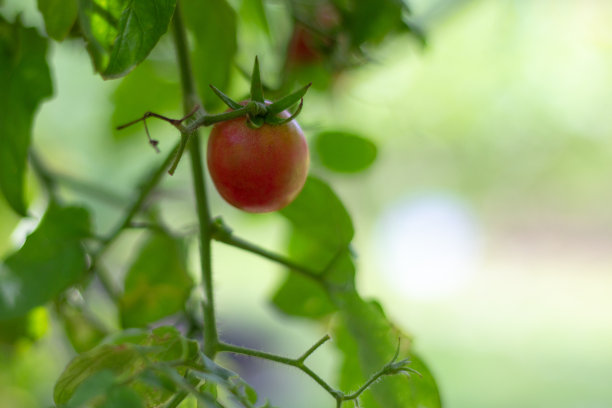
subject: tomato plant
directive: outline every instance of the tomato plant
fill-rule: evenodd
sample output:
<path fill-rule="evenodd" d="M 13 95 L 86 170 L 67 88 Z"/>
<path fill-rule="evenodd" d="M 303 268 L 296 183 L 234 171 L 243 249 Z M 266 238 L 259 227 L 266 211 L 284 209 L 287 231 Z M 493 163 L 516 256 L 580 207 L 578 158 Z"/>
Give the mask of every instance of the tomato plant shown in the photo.
<path fill-rule="evenodd" d="M 238 31 L 253 24 L 263 34 L 269 33 L 268 4 L 261 0 L 230 2 L 223 0 L 154 0 L 146 2 L 71 0 L 65 2 L 37 1 L 45 25 L 43 32 L 0 14 L 0 111 L 12 119 L 0 121 L 0 192 L 17 217 L 38 217 L 37 227 L 0 263 L 0 330 L 13 330 L 15 335 L 0 336 L 3 346 L 13 354 L 19 341 L 37 342 L 44 332 L 28 330 L 30 322 L 46 319 L 45 307 L 54 312 L 52 323 L 62 327 L 73 354 L 54 386 L 52 399 L 56 407 L 166 407 L 209 406 L 272 407 L 238 374 L 221 365 L 218 354 L 247 355 L 296 368 L 326 392 L 330 405 L 354 404 L 372 408 L 440 407 L 440 399 L 434 378 L 406 335 L 387 318 L 378 302 L 361 298 L 355 285 L 354 224 L 340 198 L 325 181 L 309 172 L 309 154 L 304 133 L 295 119 L 307 103 L 309 84 L 291 92 L 282 77 L 271 103 L 267 101 L 257 57 L 251 76 L 250 100 L 239 104 L 222 92 L 235 79 L 237 62 L 246 51 L 238 48 Z M 184 116 L 175 120 L 153 111 L 118 128 L 142 122 L 150 144 L 163 156 L 144 173 L 138 185 L 124 179 L 126 190 L 136 192 L 130 199 L 96 185 L 92 180 L 64 177 L 53 163 L 53 154 L 31 138 L 32 123 L 39 107 L 54 91 L 47 56 L 49 44 L 62 48 L 62 40 L 89 53 L 94 69 L 104 80 L 117 81 L 115 109 L 133 111 L 135 105 L 145 110 L 181 104 L 170 95 L 181 95 Z M 283 267 L 286 275 L 273 295 L 272 306 L 289 318 L 306 318 L 316 323 L 323 336 L 294 358 L 235 344 L 220 331 L 217 321 L 225 316 L 216 307 L 212 257 L 214 241 L 257 255 Z M 316 24 L 340 28 L 353 51 L 365 44 L 377 44 L 387 36 L 406 31 L 405 6 L 393 0 L 333 1 L 334 16 Z M 202 150 L 207 145 L 208 171 L 221 195 L 231 204 L 248 212 L 276 212 L 289 231 L 287 256 L 239 237 L 221 218 L 227 207 L 211 208 Z M 187 232 L 164 216 L 163 195 L 154 194 L 167 173 L 173 176 L 187 153 L 197 226 Z M 309 356 L 329 341 L 338 349 L 338 386 L 322 378 L 306 363 Z M 86 207 L 65 190 L 79 191 L 95 200 L 110 201 L 121 210 L 114 225 L 97 215 L 98 206 Z M 149 134 L 148 118 L 163 119 L 178 129 L 176 147 L 169 149 Z M 40 217 L 26 198 L 26 169 L 35 173 L 44 214 Z M 326 167 L 360 171 L 374 161 L 375 153 L 351 163 L 345 156 L 340 167 L 325 159 Z M 121 257 L 119 239 L 138 229 L 141 241 Z M 288 2 L 285 13 L 269 13 L 296 21 L 304 1 Z M 121 167 L 125 160 L 115 160 L 123 146 L 117 142 L 105 162 Z M 106 296 L 106 320 L 94 313 L 99 295 Z M 332 131 L 325 136 L 326 147 L 348 138 Z M 366 138 L 349 137 L 350 142 L 372 150 Z M 231 110 L 214 114 L 219 97 Z M 84 151 L 75 152 L 82 164 L 91 160 Z M 213 126 L 207 144 L 202 128 Z M 109 142 L 112 126 L 102 132 Z M 145 160 L 134 154 L 129 163 Z M 282 71 L 282 55 L 275 60 Z M 51 395 L 39 405 L 50 405 Z M 146 84 L 134 92 L 134 83 Z M 322 10 L 316 0 L 313 10 Z"/>

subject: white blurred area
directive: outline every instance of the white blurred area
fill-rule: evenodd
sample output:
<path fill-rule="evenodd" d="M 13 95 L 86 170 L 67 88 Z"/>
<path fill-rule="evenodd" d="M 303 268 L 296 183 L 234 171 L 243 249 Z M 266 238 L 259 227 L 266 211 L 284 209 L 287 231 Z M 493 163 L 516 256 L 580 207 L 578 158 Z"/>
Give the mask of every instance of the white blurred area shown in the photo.
<path fill-rule="evenodd" d="M 431 193 L 412 197 L 402 198 L 389 206 L 379 219 L 373 236 L 377 253 L 379 269 L 390 290 L 413 298 L 432 299 L 446 296 L 457 292 L 465 287 L 473 277 L 481 261 L 482 253 L 480 232 L 475 219 L 467 207 L 456 198 L 449 195 Z"/>

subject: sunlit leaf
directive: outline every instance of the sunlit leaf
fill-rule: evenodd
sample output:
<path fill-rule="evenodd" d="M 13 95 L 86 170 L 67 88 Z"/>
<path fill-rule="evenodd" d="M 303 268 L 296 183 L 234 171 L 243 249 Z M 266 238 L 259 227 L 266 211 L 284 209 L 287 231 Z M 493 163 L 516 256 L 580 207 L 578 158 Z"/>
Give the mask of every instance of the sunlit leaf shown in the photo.
<path fill-rule="evenodd" d="M 232 69 L 234 56 L 237 50 L 236 29 L 236 13 L 226 0 L 210 0 L 206 1 L 192 0 L 187 0 L 181 3 L 187 26 L 194 35 L 195 47 L 192 55 L 193 59 L 194 71 L 200 97 L 206 109 L 213 109 L 219 106 L 221 102 L 208 85 L 212 84 L 224 92 L 227 87 Z"/>
<path fill-rule="evenodd" d="M 2 198 L 0 192 L 0 258 L 11 249 L 14 248 L 14 244 L 11 239 L 11 234 L 21 218 L 19 215 L 12 210 L 7 201 Z"/>
<path fill-rule="evenodd" d="M 136 377 L 147 367 L 153 364 L 179 360 L 194 361 L 198 358 L 198 347 L 196 342 L 182 337 L 175 328 L 168 327 L 161 327 L 149 332 L 142 330 L 133 330 L 122 332 L 106 343 L 76 357 L 69 363 L 55 385 L 54 399 L 57 404 L 64 404 L 71 400 L 82 383 L 91 377 L 101 372 L 108 371 L 121 380 L 134 379 L 126 385 L 141 398 L 145 406 L 156 406 L 167 400 L 173 394 L 166 389 L 153 387 L 148 382 Z"/>
<path fill-rule="evenodd" d="M 37 2 L 38 8 L 42 15 L 45 23 L 45 28 L 48 35 L 52 38 L 58 41 L 65 39 L 76 20 L 78 13 L 78 0 L 38 0 Z"/>
<path fill-rule="evenodd" d="M 180 241 L 162 232 L 154 232 L 141 248 L 137 257 L 127 273 L 124 292 L 120 302 L 120 308 L 121 320 L 123 327 L 143 327 L 164 317 L 175 313 L 181 310 L 190 293 L 193 283 L 186 270 L 186 251 Z"/>
<path fill-rule="evenodd" d="M 35 28 L 24 28 L 18 20 L 12 24 L 8 22 L 0 14 L 0 113 L 1 117 L 0 122 L 0 190 L 14 211 L 21 215 L 26 215 L 26 205 L 24 199 L 24 185 L 27 156 L 31 137 L 32 121 L 41 101 L 52 95 L 52 85 L 48 67 L 46 62 L 47 40 L 39 35 Z"/>
<path fill-rule="evenodd" d="M 76 207 L 62 207 L 52 202 L 36 230 L 28 236 L 24 245 L 18 251 L 6 258 L 0 266 L 0 319 L 10 318 L 25 314 L 29 310 L 49 301 L 80 278 L 85 271 L 87 266 L 84 250 L 80 241 L 89 236 L 89 215 L 85 209 Z"/>
<path fill-rule="evenodd" d="M 153 0 L 147 1 L 121 0 L 109 0 L 101 3 L 94 0 L 80 0 L 79 19 L 83 33 L 87 41 L 88 49 L 93 60 L 95 69 L 106 79 L 119 77 L 125 75 L 138 64 L 145 59 L 161 37 L 167 30 L 175 9 L 175 0 Z"/>
<path fill-rule="evenodd" d="M 352 173 L 361 171 L 366 169 L 375 161 L 377 154 L 377 149 L 375 144 L 370 140 L 358 135 L 349 132 L 333 131 L 320 132 L 315 137 L 313 143 L 317 158 L 324 166 L 334 171 L 344 173 Z"/>
<path fill-rule="evenodd" d="M 47 331 L 49 323 L 48 314 L 45 308 L 41 307 L 34 309 L 25 316 L 21 316 L 5 320 L 0 320 L 0 344 L 12 345 L 23 339 L 34 341 L 42 337 Z"/>
<path fill-rule="evenodd" d="M 398 359 L 409 358 L 413 361 L 409 367 L 418 371 L 422 376 L 414 374 L 408 376 L 401 374 L 386 376 L 369 388 L 360 398 L 360 407 L 365 408 L 403 407 L 408 408 L 440 408 L 441 404 L 438 389 L 430 372 L 421 360 L 412 353 L 411 341 L 387 320 L 378 304 L 364 301 L 355 293 L 342 297 L 341 308 L 334 331 L 334 339 L 343 356 L 340 372 L 340 385 L 343 389 L 356 390 L 375 373 L 392 360 L 400 341 L 401 348 Z M 353 406 L 347 403 L 345 407 Z"/>

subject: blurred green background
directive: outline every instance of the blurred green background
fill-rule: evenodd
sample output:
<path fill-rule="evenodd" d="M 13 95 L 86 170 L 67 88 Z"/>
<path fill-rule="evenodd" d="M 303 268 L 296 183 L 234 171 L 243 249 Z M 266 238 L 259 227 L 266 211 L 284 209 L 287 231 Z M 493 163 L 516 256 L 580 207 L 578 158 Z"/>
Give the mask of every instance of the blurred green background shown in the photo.
<path fill-rule="evenodd" d="M 335 84 L 332 98 L 313 92 L 306 100 L 301 120 L 308 137 L 321 128 L 347 129 L 372 138 L 378 146 L 378 160 L 363 174 L 338 176 L 315 164 L 312 171 L 327 179 L 341 197 L 355 220 L 359 291 L 380 300 L 390 317 L 415 337 L 415 345 L 437 376 L 446 408 L 513 407 L 612 407 L 612 295 L 612 167 L 612 1 L 502 0 L 445 1 L 412 0 L 415 16 L 428 30 L 428 46 L 423 50 L 412 40 L 398 38 L 386 44 L 367 66 L 343 74 Z M 53 170 L 97 183 L 121 197 L 128 197 L 142 172 L 159 159 L 147 144 L 142 127 L 120 139 L 112 135 L 122 113 L 113 113 L 117 83 L 93 75 L 90 60 L 81 44 L 66 42 L 50 48 L 56 98 L 44 104 L 35 122 L 34 144 Z M 248 336 L 252 344 L 292 355 L 308 347 L 325 329 L 309 323 L 286 319 L 269 307 L 268 299 L 282 273 L 281 267 L 216 243 L 214 257 L 221 335 L 229 339 Z M 41 340 L 0 354 L 0 408 L 50 406 L 52 384 L 73 354 L 51 312 L 39 311 L 39 321 L 47 313 L 52 321 Z M 330 405 L 329 397 L 300 372 L 266 363 L 235 361 L 245 377 L 278 405 L 296 408 Z M 274 215 L 246 215 L 231 208 L 215 195 L 211 206 L 241 235 L 280 252 L 286 231 L 285 221 Z M 164 221 L 178 231 L 188 231 L 196 224 L 187 165 L 183 162 L 175 176 L 164 180 L 161 191 Z M 16 219 L 0 201 L 0 250 L 3 254 L 20 244 L 33 223 Z M 65 195 L 94 209 L 99 229 L 109 225 L 121 215 L 118 206 L 66 190 Z M 129 232 L 117 244 L 105 266 L 120 277 L 130 256 L 129 245 L 140 239 L 140 232 Z M 26 24 L 43 27 L 33 0 L 7 0 L 1 10 L 10 16 L 21 10 Z M 87 295 L 95 312 L 111 326 L 118 326 L 113 308 L 94 288 Z M 179 115 L 178 88 L 171 83 L 159 91 L 164 115 Z M 162 151 L 171 148 L 177 135 L 168 125 L 150 123 Z M 329 379 L 335 355 L 324 349 L 313 357 L 313 364 Z M 173 53 L 170 43 L 162 41 L 151 57 L 162 59 Z M 144 97 L 141 106 L 130 106 L 129 117 L 153 108 Z M 33 212 L 44 209 L 32 177 Z M 251 60 L 253 52 L 242 37 L 240 51 L 245 61 Z M 236 81 L 231 92 L 237 96 L 247 91 L 246 82 Z M 134 85 L 128 92 L 145 92 L 146 83 Z M 289 395 L 297 389 L 303 397 L 299 404 Z M 174 66 L 159 74 L 172 79 Z M 266 78 L 266 56 L 261 55 Z"/>

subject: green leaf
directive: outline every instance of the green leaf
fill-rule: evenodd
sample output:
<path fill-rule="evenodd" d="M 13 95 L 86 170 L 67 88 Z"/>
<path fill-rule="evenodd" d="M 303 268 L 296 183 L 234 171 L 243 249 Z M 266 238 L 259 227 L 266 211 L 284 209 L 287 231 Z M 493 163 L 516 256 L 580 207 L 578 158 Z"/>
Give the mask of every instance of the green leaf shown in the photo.
<path fill-rule="evenodd" d="M 123 76 L 145 59 L 161 37 L 167 30 L 175 8 L 176 0 L 152 0 L 148 1 L 126 0 L 109 0 L 102 3 L 94 0 L 80 0 L 79 19 L 95 69 L 106 79 L 115 78 Z"/>
<path fill-rule="evenodd" d="M 327 292 L 321 286 L 309 279 L 291 272 L 288 272 L 285 279 L 277 290 L 272 299 L 274 305 L 277 309 L 290 316 L 306 317 L 314 319 L 318 319 L 333 313 L 336 309 Z"/>
<path fill-rule="evenodd" d="M 54 391 L 54 401 L 58 404 L 64 404 L 71 400 L 80 386 L 89 378 L 103 371 L 111 372 L 120 381 L 130 380 L 126 385 L 139 396 L 145 406 L 157 406 L 167 400 L 173 394 L 166 389 L 153 387 L 146 381 L 140 379 L 138 375 L 145 372 L 147 368 L 153 365 L 180 360 L 193 361 L 198 360 L 198 346 L 196 342 L 182 337 L 177 330 L 171 327 L 159 327 L 151 332 L 140 330 L 131 330 L 120 333 L 106 343 L 98 346 L 93 349 L 74 358 L 65 369 L 56 383 Z M 182 369 L 177 372 L 181 375 L 186 371 Z"/>
<path fill-rule="evenodd" d="M 116 376 L 110 370 L 104 370 L 94 374 L 86 379 L 78 386 L 69 402 L 65 406 L 65 408 L 81 408 L 85 406 L 99 408 L 119 408 L 123 407 L 144 408 L 142 401 L 136 392 L 129 388 L 120 384 Z"/>
<path fill-rule="evenodd" d="M 116 127 L 140 117 L 147 111 L 157 112 L 166 115 L 173 113 L 181 114 L 176 109 L 181 106 L 180 87 L 178 83 L 171 79 L 177 76 L 167 74 L 160 63 L 149 60 L 145 60 L 128 75 L 121 79 L 119 85 L 112 94 L 113 110 L 111 121 L 112 121 L 113 135 L 117 140 L 124 139 L 133 136 L 139 137 L 145 140 L 145 132 L 143 126 L 133 126 L 117 131 Z M 150 129 L 152 124 L 161 122 L 154 119 L 148 123 Z"/>
<path fill-rule="evenodd" d="M 331 170 L 342 173 L 352 173 L 361 171 L 366 169 L 375 161 L 377 154 L 377 149 L 375 144 L 370 140 L 358 135 L 352 133 L 339 131 L 327 131 L 319 133 L 315 137 L 313 143 L 316 156 L 321 163 L 323 165 Z"/>
<path fill-rule="evenodd" d="M 265 7 L 262 0 L 243 0 L 240 9 L 239 13 L 242 20 L 255 26 L 264 32 L 266 35 L 270 36 L 270 31 L 268 21 L 265 10 Z"/>
<path fill-rule="evenodd" d="M 332 252 L 348 245 L 353 238 L 354 230 L 351 218 L 341 201 L 329 186 L 317 177 L 309 176 L 300 194 L 290 205 L 281 210 L 280 214 L 287 218 L 295 230 L 319 242 L 321 246 L 332 247 Z"/>
<path fill-rule="evenodd" d="M 94 320 L 86 318 L 85 312 L 74 307 L 68 304 L 61 304 L 58 309 L 58 313 L 64 325 L 67 337 L 74 348 L 77 352 L 81 353 L 91 349 L 97 345 L 107 334 L 105 328 L 98 324 Z"/>
<path fill-rule="evenodd" d="M 45 304 L 65 289 L 79 280 L 87 268 L 85 253 L 80 241 L 89 236 L 89 215 L 85 209 L 76 207 L 62 207 L 52 202 L 36 230 L 28 236 L 22 248 L 8 257 L 0 267 L 0 320 L 22 315 L 34 307 Z"/>
<path fill-rule="evenodd" d="M 186 270 L 186 251 L 183 247 L 182 242 L 162 232 L 154 232 L 141 248 L 137 257 L 127 273 L 124 292 L 120 301 L 120 314 L 123 327 L 143 327 L 162 318 L 180 311 L 189 296 L 193 283 Z"/>
<path fill-rule="evenodd" d="M 324 287 L 319 283 L 288 270 L 286 278 L 272 298 L 273 304 L 281 311 L 288 315 L 312 318 L 317 319 L 328 315 L 337 310 L 334 298 L 336 291 L 353 290 L 355 269 L 349 252 L 345 249 L 334 250 L 326 245 L 321 245 L 319 241 L 294 231 L 289 240 L 289 257 L 297 263 L 307 265 L 313 270 L 323 274 L 325 283 L 332 286 Z"/>
<path fill-rule="evenodd" d="M 195 77 L 198 87 L 199 94 L 205 108 L 210 110 L 219 106 L 220 102 L 208 85 L 211 84 L 222 90 L 226 89 L 228 85 L 233 61 L 237 48 L 236 31 L 237 27 L 235 10 L 224 0 L 210 0 L 206 1 L 194 0 L 187 0 L 182 3 L 186 24 L 195 37 L 195 48 L 192 55 Z"/>
<path fill-rule="evenodd" d="M 320 318 L 337 310 L 334 297 L 335 293 L 353 290 L 355 269 L 348 248 L 354 233 L 352 222 L 348 213 L 339 199 L 327 184 L 316 178 L 310 176 L 300 194 L 294 202 L 279 212 L 292 223 L 293 230 L 289 242 L 289 257 L 297 263 L 307 265 L 312 270 L 324 274 L 324 280 L 329 287 L 324 287 L 317 282 L 289 271 L 285 280 L 273 296 L 273 304 L 281 311 L 289 315 L 313 318 Z"/>
<path fill-rule="evenodd" d="M 254 408 L 254 404 L 257 400 L 257 395 L 256 391 L 234 372 L 219 365 L 205 355 L 201 354 L 202 364 L 202 369 L 191 369 L 190 372 L 194 377 L 205 381 L 209 384 L 215 384 L 224 389 L 240 403 L 242 407 L 249 408 Z M 208 394 L 200 394 L 205 396 Z M 213 406 L 219 406 L 218 404 Z"/>
<path fill-rule="evenodd" d="M 78 14 L 78 0 L 38 0 L 37 2 L 38 8 L 43 16 L 47 33 L 50 37 L 58 41 L 61 41 L 65 39 L 74 24 Z"/>
<path fill-rule="evenodd" d="M 136 408 L 145 408 L 142 400 L 138 394 L 133 390 L 124 386 L 119 387 L 115 387 L 111 388 L 106 396 L 105 401 L 98 408 L 121 408 L 125 407 Z"/>
<path fill-rule="evenodd" d="M 36 29 L 23 27 L 18 19 L 14 24 L 8 23 L 0 14 L 0 82 L 1 86 L 0 111 L 3 118 L 0 122 L 0 190 L 13 210 L 22 216 L 26 216 L 26 205 L 24 199 L 24 183 L 28 149 L 30 144 L 32 124 L 35 113 L 42 100 L 52 95 L 52 85 L 48 66 L 46 62 L 47 40 L 37 34 Z"/>
<path fill-rule="evenodd" d="M 99 402 L 104 400 L 106 395 L 110 388 L 114 386 L 116 382 L 116 378 L 112 371 L 106 370 L 102 370 L 85 379 L 79 385 L 75 390 L 72 396 L 66 405 L 66 408 L 77 408 L 85 406 L 88 406 L 96 400 Z"/>
<path fill-rule="evenodd" d="M 440 408 L 441 404 L 438 389 L 432 375 L 422 361 L 413 353 L 409 338 L 404 335 L 387 320 L 378 304 L 364 301 L 355 293 L 344 296 L 341 302 L 341 307 L 334 331 L 334 339 L 343 356 L 343 360 L 340 370 L 340 387 L 345 390 L 354 390 L 358 388 L 377 371 L 390 362 L 396 352 L 399 340 L 401 346 L 398 360 L 409 357 L 413 362 L 408 366 L 418 371 L 423 376 L 413 375 L 409 377 L 402 375 L 385 376 L 361 395 L 360 400 L 361 408 L 384 408 L 388 407 L 417 408 Z"/>

